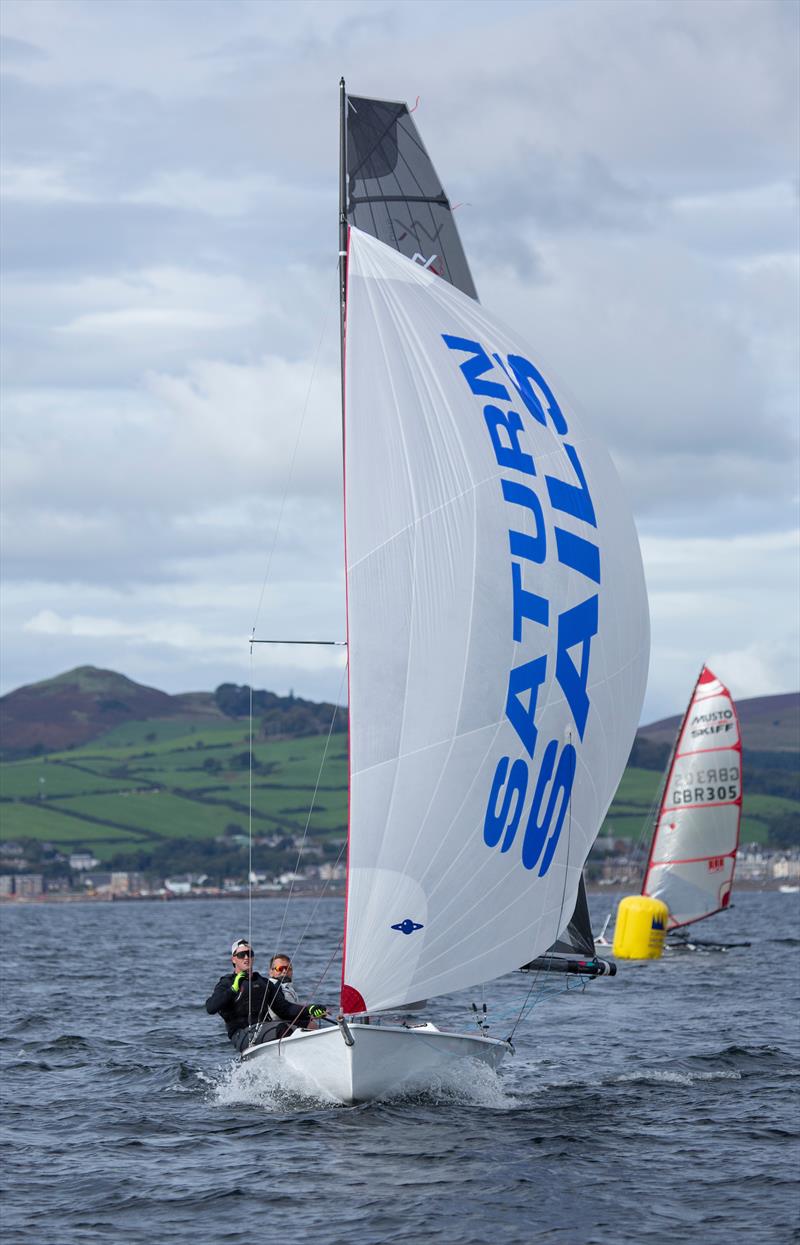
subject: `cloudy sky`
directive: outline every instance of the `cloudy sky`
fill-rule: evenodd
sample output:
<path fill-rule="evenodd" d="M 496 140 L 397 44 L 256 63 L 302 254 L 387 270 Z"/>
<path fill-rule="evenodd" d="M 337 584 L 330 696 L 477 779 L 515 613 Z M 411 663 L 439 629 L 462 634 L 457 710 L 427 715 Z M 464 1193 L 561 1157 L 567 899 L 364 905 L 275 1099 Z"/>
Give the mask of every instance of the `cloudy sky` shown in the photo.
<path fill-rule="evenodd" d="M 3 667 L 2 692 L 84 663 L 108 667 L 170 692 L 209 689 L 228 679 L 319 698 L 343 698 L 341 656 L 333 650 L 258 650 L 251 667 L 248 634 L 344 638 L 336 296 L 338 78 L 357 94 L 420 102 L 415 118 L 451 198 L 482 302 L 521 330 L 610 447 L 637 517 L 650 595 L 653 647 L 644 721 L 681 710 L 703 660 L 741 697 L 793 690 L 798 686 L 798 4 L 793 0 L 548 0 L 483 3 L 434 0 L 3 0 Z"/>

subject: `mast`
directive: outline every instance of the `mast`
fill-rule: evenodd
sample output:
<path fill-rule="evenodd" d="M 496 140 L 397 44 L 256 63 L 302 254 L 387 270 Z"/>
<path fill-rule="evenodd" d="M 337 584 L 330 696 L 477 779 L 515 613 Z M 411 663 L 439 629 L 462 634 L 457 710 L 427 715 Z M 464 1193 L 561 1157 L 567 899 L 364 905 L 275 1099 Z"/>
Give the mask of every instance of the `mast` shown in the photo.
<path fill-rule="evenodd" d="M 346 177 L 346 114 L 347 100 L 343 76 L 340 80 L 340 131 L 339 154 L 339 291 L 340 313 L 340 363 L 341 385 L 342 422 L 344 424 L 344 349 L 347 271 L 347 200 Z"/>
<path fill-rule="evenodd" d="M 684 731 L 689 713 L 692 707 L 699 683 L 705 669 L 705 664 L 703 664 L 694 685 L 685 711 L 680 723 L 663 776 L 653 823 L 649 850 L 641 887 L 641 894 L 646 895 L 646 887 L 662 812 L 666 790 L 674 764 L 678 747 Z"/>
<path fill-rule="evenodd" d="M 350 685 L 349 630 L 350 622 L 347 567 L 347 504 L 345 450 L 345 337 L 346 315 L 348 226 L 347 211 L 347 133 L 346 128 L 347 100 L 344 76 L 340 80 L 339 191 L 339 245 L 338 254 L 339 276 L 341 414 L 342 448 L 344 567 L 348 712 L 347 755 L 348 786 L 347 791 L 347 834 L 345 904 L 342 949 L 342 975 L 340 1005 L 344 1008 L 345 998 L 344 970 L 347 945 L 347 926 L 351 879 L 350 857 L 351 835 L 351 795 L 352 751 L 350 716 L 351 692 Z M 343 1016 L 340 1021 L 345 1042 L 352 1046 Z"/>

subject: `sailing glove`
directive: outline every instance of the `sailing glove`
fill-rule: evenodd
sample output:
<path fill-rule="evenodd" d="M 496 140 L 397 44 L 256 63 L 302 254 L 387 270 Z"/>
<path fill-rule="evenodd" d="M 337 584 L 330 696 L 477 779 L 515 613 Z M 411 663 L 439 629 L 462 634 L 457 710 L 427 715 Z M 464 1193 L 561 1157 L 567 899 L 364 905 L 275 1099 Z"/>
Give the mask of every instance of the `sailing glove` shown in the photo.
<path fill-rule="evenodd" d="M 309 1009 L 309 1013 L 312 1018 L 319 1018 L 327 1014 L 327 1008 L 321 1005 L 312 1005 Z"/>
<path fill-rule="evenodd" d="M 238 994 L 239 992 L 242 980 L 247 976 L 247 972 L 240 972 L 235 975 L 231 988 L 233 992 Z"/>

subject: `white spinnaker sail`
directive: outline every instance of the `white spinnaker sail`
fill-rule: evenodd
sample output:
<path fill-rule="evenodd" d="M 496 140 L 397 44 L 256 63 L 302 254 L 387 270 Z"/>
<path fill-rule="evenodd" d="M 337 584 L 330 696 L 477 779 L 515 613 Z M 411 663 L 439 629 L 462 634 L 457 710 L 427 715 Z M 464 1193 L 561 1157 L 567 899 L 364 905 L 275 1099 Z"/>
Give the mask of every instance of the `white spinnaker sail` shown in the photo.
<path fill-rule="evenodd" d="M 346 334 L 345 487 L 350 713 L 350 831 L 342 1005 L 347 1012 L 391 1008 L 495 978 L 546 950 L 574 909 L 581 870 L 624 769 L 641 708 L 648 664 L 649 620 L 638 540 L 614 467 L 604 449 L 556 399 L 521 340 L 464 294 L 370 236 L 350 228 Z"/>
<path fill-rule="evenodd" d="M 729 691 L 706 666 L 696 684 L 670 766 L 653 837 L 642 893 L 663 900 L 669 908 L 669 929 L 697 921 L 728 906 L 738 848 L 742 793 L 741 739 L 737 714 Z"/>

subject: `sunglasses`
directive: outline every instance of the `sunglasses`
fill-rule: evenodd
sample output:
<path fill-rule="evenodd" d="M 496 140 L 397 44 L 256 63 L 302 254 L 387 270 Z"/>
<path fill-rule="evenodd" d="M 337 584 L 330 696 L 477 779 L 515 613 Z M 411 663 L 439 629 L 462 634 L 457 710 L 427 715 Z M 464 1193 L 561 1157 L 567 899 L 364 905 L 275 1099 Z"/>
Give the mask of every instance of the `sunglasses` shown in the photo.
<path fill-rule="evenodd" d="M 235 952 L 233 958 L 251 958 L 254 956 L 254 952 L 250 950 L 244 950 Z"/>
<path fill-rule="evenodd" d="M 273 967 L 272 971 L 276 973 L 285 973 L 291 971 L 291 965 L 278 965 Z"/>

